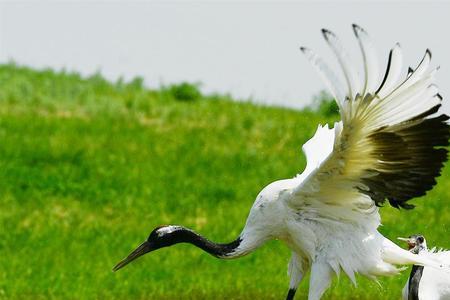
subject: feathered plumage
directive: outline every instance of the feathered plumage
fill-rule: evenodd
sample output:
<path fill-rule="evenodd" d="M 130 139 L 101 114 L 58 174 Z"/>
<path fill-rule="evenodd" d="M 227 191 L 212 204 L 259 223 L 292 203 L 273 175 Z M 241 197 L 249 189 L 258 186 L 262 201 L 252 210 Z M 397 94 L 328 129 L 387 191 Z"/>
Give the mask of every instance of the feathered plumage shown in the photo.
<path fill-rule="evenodd" d="M 404 300 L 446 300 L 450 299 L 450 273 L 434 268 L 415 265 L 412 268 L 410 275 L 403 289 L 402 294 Z M 423 256 L 438 263 L 446 266 L 450 265 L 450 251 L 445 251 L 441 249 L 432 248 L 431 250 L 428 250 L 425 238 L 421 235 L 413 235 L 408 238 L 400 238 L 398 239 L 408 242 L 409 250 L 414 254 Z"/>
<path fill-rule="evenodd" d="M 376 52 L 366 32 L 355 24 L 353 28 L 362 53 L 364 65 L 363 76 L 359 75 L 352 63 L 353 59 L 348 55 L 337 37 L 327 29 L 322 31 L 326 41 L 336 56 L 343 73 L 342 82 L 321 58 L 309 49 L 302 47 L 302 51 L 320 74 L 338 104 L 342 120 L 332 128 L 319 126 L 316 133 L 302 148 L 308 161 L 305 170 L 294 178 L 276 181 L 265 187 L 258 195 L 242 232 L 236 240 L 228 244 L 215 244 L 186 228 L 174 226 L 155 229 L 144 244 L 118 265 L 117 270 L 142 254 L 181 242 L 190 243 L 220 258 L 235 258 L 249 253 L 270 239 L 280 239 L 293 251 L 289 265 L 290 287 L 287 299 L 293 299 L 298 285 L 306 272 L 311 271 L 308 300 L 319 299 L 330 283 L 334 275 L 343 270 L 354 283 L 356 272 L 371 278 L 381 275 L 392 275 L 400 272 L 395 265 L 414 264 L 442 268 L 439 264 L 427 258 L 402 249 L 376 231 L 380 223 L 379 207 L 387 201 L 393 206 L 399 208 L 413 208 L 407 201 L 424 194 L 433 187 L 444 163 L 447 159 L 447 149 L 450 132 L 446 115 L 434 116 L 439 109 L 442 99 L 435 84 L 436 69 L 429 70 L 431 52 L 427 50 L 423 59 L 415 69 L 402 75 L 402 57 L 400 45 L 396 44 L 390 52 L 385 75 L 380 74 Z"/>

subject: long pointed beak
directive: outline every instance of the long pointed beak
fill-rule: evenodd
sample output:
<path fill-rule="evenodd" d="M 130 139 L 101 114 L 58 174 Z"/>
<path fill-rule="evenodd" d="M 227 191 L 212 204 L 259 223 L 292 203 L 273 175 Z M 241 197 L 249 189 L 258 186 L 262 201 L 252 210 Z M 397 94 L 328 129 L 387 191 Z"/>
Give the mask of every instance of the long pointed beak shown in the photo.
<path fill-rule="evenodd" d="M 406 242 L 408 244 L 408 248 L 409 250 L 413 249 L 416 245 L 416 242 L 414 238 L 405 238 L 399 237 L 396 239 Z"/>
<path fill-rule="evenodd" d="M 407 238 L 398 237 L 397 239 L 402 241 L 409 242 L 411 241 L 409 240 L 411 239 Z"/>
<path fill-rule="evenodd" d="M 151 245 L 148 241 L 146 241 L 139 246 L 125 258 L 122 260 L 112 269 L 114 272 L 122 268 L 134 260 L 143 255 L 153 250 L 152 246 Z"/>

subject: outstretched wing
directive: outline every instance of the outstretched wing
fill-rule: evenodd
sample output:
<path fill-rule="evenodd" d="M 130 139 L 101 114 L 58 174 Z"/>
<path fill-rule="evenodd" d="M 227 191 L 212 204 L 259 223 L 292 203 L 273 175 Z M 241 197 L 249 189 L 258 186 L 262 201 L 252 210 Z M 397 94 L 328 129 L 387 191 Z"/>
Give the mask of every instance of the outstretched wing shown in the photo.
<path fill-rule="evenodd" d="M 305 144 L 303 149 L 307 158 L 307 167 L 299 177 L 299 184 L 293 191 L 294 199 L 311 199 L 319 204 L 334 205 L 335 209 L 348 203 L 355 209 L 368 209 L 375 203 L 378 207 L 388 200 L 393 207 L 412 208 L 408 200 L 423 195 L 434 186 L 444 163 L 447 159 L 447 151 L 444 147 L 449 145 L 450 128 L 446 121 L 450 118 L 445 115 L 435 116 L 441 105 L 442 98 L 438 92 L 434 77 L 437 69 L 428 70 L 432 53 L 428 50 L 416 69 L 408 71 L 405 79 L 401 79 L 402 59 L 400 45 L 396 44 L 390 52 L 386 71 L 384 77 L 379 76 L 377 57 L 374 49 L 366 32 L 357 25 L 353 25 L 354 32 L 358 40 L 362 53 L 364 66 L 364 75 L 361 81 L 348 56 L 335 34 L 327 30 L 322 31 L 325 39 L 335 54 L 344 74 L 345 84 L 341 84 L 338 79 L 320 57 L 307 48 L 300 48 L 323 78 L 339 106 L 342 121 L 335 124 L 334 128 L 319 127 L 314 137 Z"/>

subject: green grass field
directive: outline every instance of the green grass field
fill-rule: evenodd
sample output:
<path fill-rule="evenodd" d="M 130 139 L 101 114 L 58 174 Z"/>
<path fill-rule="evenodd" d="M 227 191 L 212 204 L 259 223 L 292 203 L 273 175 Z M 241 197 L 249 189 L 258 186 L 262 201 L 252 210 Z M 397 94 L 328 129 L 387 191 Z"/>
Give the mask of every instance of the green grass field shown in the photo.
<path fill-rule="evenodd" d="M 0 66 L 0 299 L 283 299 L 288 289 L 287 265 L 291 253 L 281 242 L 272 241 L 248 256 L 237 260 L 223 261 L 214 258 L 189 245 L 179 245 L 151 253 L 115 274 L 111 270 L 113 266 L 147 237 L 154 227 L 161 224 L 184 224 L 219 242 L 229 242 L 240 233 L 251 205 L 262 187 L 277 179 L 291 177 L 303 169 L 305 162 L 300 146 L 314 133 L 318 123 L 330 122 L 336 116 L 320 114 L 312 110 L 298 111 L 233 102 L 227 96 L 210 96 L 195 100 L 181 97 L 171 88 L 152 91 L 142 88 L 142 81 L 109 83 L 97 75 L 85 79 L 68 72 L 36 71 L 9 64 Z M 435 188 L 426 197 L 412 201 L 418 206 L 414 211 L 401 211 L 388 207 L 382 208 L 383 225 L 380 231 L 391 239 L 419 232 L 425 234 L 429 244 L 449 248 L 450 212 L 447 208 L 449 203 L 450 171 L 447 167 Z M 334 280 L 324 299 L 400 299 L 402 285 L 408 277 L 408 270 L 396 278 L 380 278 L 379 284 L 359 276 L 357 288 L 344 276 Z M 295 299 L 304 299 L 309 282 L 306 277 Z"/>

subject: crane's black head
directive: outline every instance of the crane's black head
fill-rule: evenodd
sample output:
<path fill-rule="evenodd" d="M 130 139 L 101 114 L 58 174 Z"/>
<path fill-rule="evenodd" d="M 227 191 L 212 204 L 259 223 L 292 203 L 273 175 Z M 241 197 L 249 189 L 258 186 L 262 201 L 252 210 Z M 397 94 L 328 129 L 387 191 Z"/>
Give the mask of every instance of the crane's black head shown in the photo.
<path fill-rule="evenodd" d="M 416 254 L 418 254 L 420 250 L 426 249 L 426 242 L 424 236 L 419 234 L 415 234 L 413 235 L 412 235 L 407 238 L 398 238 L 401 240 L 407 242 L 408 246 L 408 250 Z"/>
<path fill-rule="evenodd" d="M 116 265 L 113 269 L 114 272 L 122 268 L 134 260 L 143 255 L 152 251 L 165 247 L 170 246 L 177 243 L 184 242 L 186 238 L 186 234 L 189 230 L 180 226 L 169 225 L 167 226 L 160 226 L 154 229 L 150 234 L 146 241 L 139 246 L 125 258 Z"/>

